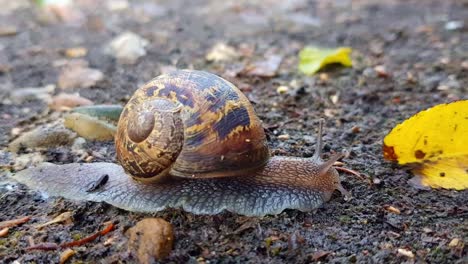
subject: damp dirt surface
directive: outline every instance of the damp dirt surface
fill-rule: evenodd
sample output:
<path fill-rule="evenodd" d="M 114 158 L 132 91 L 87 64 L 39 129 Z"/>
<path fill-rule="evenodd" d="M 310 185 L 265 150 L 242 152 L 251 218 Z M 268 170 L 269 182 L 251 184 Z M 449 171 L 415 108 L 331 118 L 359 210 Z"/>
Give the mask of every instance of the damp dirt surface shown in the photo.
<path fill-rule="evenodd" d="M 0 237 L 0 263 L 58 263 L 62 250 L 47 251 L 27 250 L 32 241 L 62 243 L 85 237 L 103 229 L 109 220 L 117 226 L 112 232 L 74 249 L 76 253 L 67 263 L 135 263 L 136 256 L 128 252 L 125 232 L 140 220 L 149 217 L 161 217 L 172 224 L 175 232 L 174 249 L 164 263 L 307 263 L 314 262 L 345 263 L 468 263 L 467 248 L 454 246 L 453 239 L 468 245 L 468 191 L 418 190 L 406 183 L 413 176 L 409 170 L 385 161 L 382 154 L 382 138 L 397 124 L 419 111 L 434 105 L 468 98 L 467 1 L 217 1 L 77 1 L 72 13 L 46 11 L 28 1 L 6 1 L 0 1 L 0 82 L 0 141 L 2 165 L 0 191 L 0 222 L 30 215 L 31 221 L 10 229 L 8 235 Z M 351 154 L 344 160 L 345 166 L 366 175 L 364 180 L 341 172 L 343 186 L 352 192 L 354 199 L 347 201 L 337 192 L 330 201 L 314 212 L 287 210 L 278 215 L 262 217 L 246 217 L 227 212 L 212 216 L 193 215 L 178 209 L 170 209 L 152 214 L 131 213 L 106 204 L 51 198 L 8 180 L 9 169 L 5 164 L 16 160 L 7 153 L 6 147 L 20 132 L 57 119 L 60 115 L 51 111 L 42 99 L 30 99 L 17 104 L 10 98 L 11 91 L 27 87 L 40 87 L 57 82 L 61 67 L 71 60 L 63 51 L 74 47 L 84 47 L 88 52 L 82 59 L 104 74 L 104 78 L 88 88 L 70 88 L 66 92 L 76 92 L 98 104 L 124 104 L 140 85 L 172 67 L 203 70 L 218 74 L 236 84 L 252 102 L 267 132 L 271 152 L 275 155 L 307 157 L 312 155 L 316 139 L 317 119 L 325 118 L 324 157 L 347 148 Z M 353 68 L 330 66 L 311 78 L 297 72 L 298 50 L 311 44 L 329 47 L 348 46 L 353 48 Z M 149 41 L 145 54 L 133 64 L 123 64 L 104 52 L 104 47 L 112 38 L 126 31 L 134 32 Z M 45 161 L 54 163 L 87 162 L 70 150 L 70 145 L 40 150 L 21 149 L 20 154 L 39 153 Z M 273 78 L 246 74 L 246 67 L 271 55 L 282 56 L 282 64 Z M 113 142 L 86 141 L 84 148 L 93 161 L 115 161 Z M 220 41 L 231 46 L 242 55 L 222 62 L 208 62 L 205 57 L 209 50 Z M 73 223 L 51 225 L 39 230 L 35 226 L 68 211 L 72 211 Z M 289 87 L 288 93 L 280 94 L 276 89 L 282 85 Z M 52 95 L 63 91 L 57 87 Z"/>

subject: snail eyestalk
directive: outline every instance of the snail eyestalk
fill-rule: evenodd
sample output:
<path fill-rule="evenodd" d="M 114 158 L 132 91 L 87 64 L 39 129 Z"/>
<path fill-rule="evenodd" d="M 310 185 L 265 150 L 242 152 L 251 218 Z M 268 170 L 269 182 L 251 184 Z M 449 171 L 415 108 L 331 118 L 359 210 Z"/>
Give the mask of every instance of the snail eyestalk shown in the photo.
<path fill-rule="evenodd" d="M 345 154 L 343 153 L 337 153 L 333 155 L 332 155 L 329 159 L 318 166 L 318 175 L 322 175 L 326 174 L 329 170 L 329 169 L 333 167 L 334 163 L 345 156 Z"/>
<path fill-rule="evenodd" d="M 321 154 L 323 146 L 323 139 L 322 141 L 323 131 L 324 119 L 320 118 L 322 119 L 319 119 L 317 136 L 317 140 L 315 148 L 315 151 L 312 157 L 313 160 L 320 161 L 321 159 Z"/>

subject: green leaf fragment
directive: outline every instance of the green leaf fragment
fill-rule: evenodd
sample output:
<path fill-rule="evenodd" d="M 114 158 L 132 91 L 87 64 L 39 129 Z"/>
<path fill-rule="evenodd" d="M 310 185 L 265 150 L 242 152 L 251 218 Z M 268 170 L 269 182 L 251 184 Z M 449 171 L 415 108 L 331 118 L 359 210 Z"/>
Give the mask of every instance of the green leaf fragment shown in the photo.
<path fill-rule="evenodd" d="M 310 46 L 302 49 L 299 53 L 299 71 L 305 74 L 310 75 L 314 74 L 325 66 L 331 64 L 337 63 L 342 65 L 346 67 L 352 67 L 352 61 L 350 55 L 352 49 L 348 47 L 342 47 L 334 49 L 317 47 Z"/>

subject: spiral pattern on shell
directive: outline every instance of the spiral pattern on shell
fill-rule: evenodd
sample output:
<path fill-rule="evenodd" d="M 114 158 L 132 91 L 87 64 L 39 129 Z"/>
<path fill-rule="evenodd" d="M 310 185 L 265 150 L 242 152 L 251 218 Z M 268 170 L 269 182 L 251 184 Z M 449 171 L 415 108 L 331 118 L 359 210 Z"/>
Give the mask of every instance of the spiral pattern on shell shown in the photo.
<path fill-rule="evenodd" d="M 168 74 L 159 76 L 138 89 L 125 107 L 120 118 L 115 139 L 117 158 L 127 172 L 135 178 L 143 180 L 156 180 L 168 175 L 183 177 L 209 178 L 216 177 L 237 176 L 264 166 L 270 157 L 263 128 L 250 103 L 240 90 L 229 82 L 213 74 L 205 72 L 189 70 L 179 70 Z"/>

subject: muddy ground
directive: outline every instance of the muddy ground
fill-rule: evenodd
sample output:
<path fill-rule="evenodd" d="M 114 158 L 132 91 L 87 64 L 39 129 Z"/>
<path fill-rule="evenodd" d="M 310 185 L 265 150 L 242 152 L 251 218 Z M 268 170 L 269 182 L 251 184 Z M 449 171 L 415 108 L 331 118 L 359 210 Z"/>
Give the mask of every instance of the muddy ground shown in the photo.
<path fill-rule="evenodd" d="M 255 263 L 283 263 L 287 262 L 376 263 L 424 262 L 431 263 L 468 263 L 467 251 L 448 245 L 455 237 L 468 244 L 468 191 L 421 191 L 407 185 L 412 172 L 384 161 L 382 155 L 382 140 L 392 127 L 418 111 L 437 104 L 467 98 L 468 68 L 468 36 L 467 31 L 468 1 L 272 1 L 133 1 L 125 5 L 125 1 L 82 1 L 75 8 L 80 11 L 81 19 L 71 19 L 66 15 L 58 21 L 29 1 L 1 1 L 0 28 L 14 31 L 0 36 L 0 145 L 4 156 L 6 146 L 19 132 L 51 120 L 51 112 L 45 102 L 37 98 L 16 103 L 11 100 L 10 92 L 15 89 L 56 84 L 61 64 L 71 60 L 63 54 L 66 48 L 83 47 L 89 52 L 81 59 L 88 61 L 90 67 L 102 71 L 105 77 L 88 88 L 68 89 L 96 103 L 123 104 L 137 87 L 171 67 L 205 70 L 218 74 L 238 85 L 249 97 L 269 134 L 269 143 L 273 153 L 291 156 L 312 156 L 318 118 L 326 118 L 325 152 L 349 149 L 352 155 L 344 160 L 346 166 L 367 175 L 367 181 L 342 173 L 343 184 L 355 197 L 347 202 L 337 193 L 331 201 L 315 212 L 285 211 L 279 215 L 260 218 L 248 218 L 228 212 L 213 216 L 198 216 L 175 209 L 147 215 L 127 212 L 102 203 L 80 202 L 45 197 L 22 186 L 6 183 L 4 170 L 0 187 L 0 221 L 26 216 L 33 217 L 28 223 L 11 229 L 7 236 L 0 238 L 0 263 L 58 263 L 60 251 L 27 251 L 30 241 L 61 243 L 91 234 L 103 228 L 102 223 L 111 220 L 118 226 L 112 233 L 78 248 L 69 263 L 103 263 L 136 262 L 135 257 L 127 252 L 124 232 L 139 220 L 151 216 L 163 217 L 176 229 L 174 250 L 164 262 Z M 297 52 L 308 43 L 329 47 L 348 46 L 353 48 L 354 68 L 328 67 L 319 75 L 308 77 L 297 72 Z M 123 31 L 131 31 L 149 40 L 145 55 L 132 65 L 124 65 L 103 51 L 103 46 Z M 242 74 L 243 65 L 262 59 L 270 53 L 284 57 L 276 76 L 267 78 Z M 40 152 L 46 161 L 57 163 L 84 162 L 66 146 L 41 150 L 21 150 L 21 153 Z M 222 62 L 206 62 L 205 55 L 219 41 L 243 51 L 243 56 Z M 116 161 L 112 142 L 88 142 L 84 146 L 96 161 Z M 53 225 L 38 231 L 32 226 L 46 221 L 65 211 L 73 212 L 73 223 Z M 276 88 L 281 85 L 289 86 L 289 93 L 279 94 Z M 397 253 L 399 249 L 411 251 L 414 258 Z M 388 206 L 399 208 L 400 214 L 387 210 Z M 385 67 L 384 73 L 373 70 L 380 65 Z M 53 94 L 61 92 L 57 87 Z"/>

